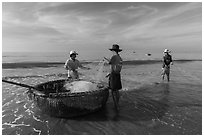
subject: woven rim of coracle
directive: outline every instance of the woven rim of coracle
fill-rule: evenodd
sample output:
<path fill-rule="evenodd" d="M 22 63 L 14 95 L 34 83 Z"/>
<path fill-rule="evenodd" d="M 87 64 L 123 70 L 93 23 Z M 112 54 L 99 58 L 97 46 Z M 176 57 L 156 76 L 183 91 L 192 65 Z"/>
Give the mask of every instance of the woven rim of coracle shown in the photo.
<path fill-rule="evenodd" d="M 108 90 L 108 87 L 104 85 L 102 86 L 104 87 L 98 87 L 98 89 L 97 90 L 93 90 L 80 92 L 63 92 L 53 93 L 45 94 L 41 93 L 43 94 L 38 94 L 39 92 L 35 90 L 31 93 L 36 95 L 34 96 L 39 96 L 47 98 L 52 98 L 67 97 L 74 97 L 81 96 L 90 95 L 94 93 L 96 94 L 103 91 Z M 62 82 L 66 80 L 61 79 L 63 80 L 55 80 L 47 82 L 40 84 L 39 85 L 47 84 L 50 83 L 62 81 Z M 89 81 L 95 83 L 97 82 L 91 81 Z M 99 84 L 101 84 L 100 82 Z"/>

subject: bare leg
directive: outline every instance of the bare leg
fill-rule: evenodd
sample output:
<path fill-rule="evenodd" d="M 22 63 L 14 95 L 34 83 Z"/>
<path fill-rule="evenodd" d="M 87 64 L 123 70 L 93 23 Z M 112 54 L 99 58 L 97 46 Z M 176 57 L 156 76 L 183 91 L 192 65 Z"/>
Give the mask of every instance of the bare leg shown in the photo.
<path fill-rule="evenodd" d="M 116 99 L 118 105 L 119 103 L 119 99 L 120 97 L 118 89 L 116 92 L 116 97 L 117 101 Z"/>
<path fill-rule="evenodd" d="M 166 73 L 168 82 L 170 81 L 170 68 L 168 68 L 168 72 Z"/>
<path fill-rule="evenodd" d="M 162 75 L 161 73 L 162 76 L 162 80 L 164 80 L 165 72 L 163 67 L 162 71 L 163 69 Z"/>
<path fill-rule="evenodd" d="M 162 74 L 162 80 L 164 80 L 164 74 Z"/>
<path fill-rule="evenodd" d="M 118 111 L 118 102 L 119 100 L 117 95 L 117 91 L 112 91 L 112 96 L 116 110 Z"/>
<path fill-rule="evenodd" d="M 170 76 L 171 75 L 167 74 L 167 79 L 169 83 L 170 80 Z"/>

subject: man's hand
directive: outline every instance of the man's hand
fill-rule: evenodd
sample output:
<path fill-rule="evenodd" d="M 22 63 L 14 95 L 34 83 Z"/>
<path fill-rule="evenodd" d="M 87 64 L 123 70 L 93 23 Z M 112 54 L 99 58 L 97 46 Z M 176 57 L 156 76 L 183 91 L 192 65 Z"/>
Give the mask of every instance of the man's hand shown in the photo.
<path fill-rule="evenodd" d="M 65 64 L 64 67 L 67 71 L 68 69 L 68 68 Z"/>
<path fill-rule="evenodd" d="M 106 78 L 110 76 L 110 74 L 109 72 L 106 76 Z"/>

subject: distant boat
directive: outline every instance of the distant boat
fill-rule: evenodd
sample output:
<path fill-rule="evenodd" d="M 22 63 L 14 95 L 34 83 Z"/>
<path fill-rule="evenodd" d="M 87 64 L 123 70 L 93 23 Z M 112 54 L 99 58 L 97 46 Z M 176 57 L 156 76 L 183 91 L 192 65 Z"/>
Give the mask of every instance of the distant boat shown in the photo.
<path fill-rule="evenodd" d="M 145 54 L 148 56 L 151 56 L 151 54 L 149 53 Z"/>
<path fill-rule="evenodd" d="M 133 53 L 136 53 L 134 50 Z"/>

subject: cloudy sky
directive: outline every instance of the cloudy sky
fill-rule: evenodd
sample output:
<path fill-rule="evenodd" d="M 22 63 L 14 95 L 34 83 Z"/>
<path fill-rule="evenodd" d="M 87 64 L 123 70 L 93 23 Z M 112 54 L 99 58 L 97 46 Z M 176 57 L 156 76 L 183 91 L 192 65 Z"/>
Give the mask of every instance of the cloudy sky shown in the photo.
<path fill-rule="evenodd" d="M 115 43 L 119 44 L 122 49 L 129 51 L 133 50 L 142 52 L 143 51 L 160 52 L 167 48 L 174 51 L 181 52 L 201 53 L 202 49 L 202 3 L 197 2 L 193 3 L 169 3 L 147 2 L 143 3 L 135 2 L 129 3 L 105 2 L 107 3 L 97 2 L 93 3 L 87 2 L 81 2 L 73 3 L 69 2 L 59 3 L 53 3 L 49 2 L 45 3 L 35 3 L 31 2 L 25 3 L 4 2 L 2 5 L 2 28 L 3 52 L 13 51 L 20 52 L 66 52 L 73 49 L 85 52 L 104 51 L 111 47 L 111 45 Z"/>

